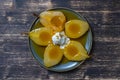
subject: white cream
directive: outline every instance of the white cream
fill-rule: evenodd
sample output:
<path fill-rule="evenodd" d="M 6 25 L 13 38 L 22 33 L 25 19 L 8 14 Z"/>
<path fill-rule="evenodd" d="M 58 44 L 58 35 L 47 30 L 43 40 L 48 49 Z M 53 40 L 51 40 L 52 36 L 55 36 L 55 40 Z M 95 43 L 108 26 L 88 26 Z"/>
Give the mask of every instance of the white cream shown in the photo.
<path fill-rule="evenodd" d="M 64 32 L 62 31 L 63 32 L 58 32 L 53 35 L 52 37 L 52 41 L 54 45 L 59 45 L 61 49 L 65 49 L 64 48 L 70 41 L 70 39 L 66 36 Z"/>

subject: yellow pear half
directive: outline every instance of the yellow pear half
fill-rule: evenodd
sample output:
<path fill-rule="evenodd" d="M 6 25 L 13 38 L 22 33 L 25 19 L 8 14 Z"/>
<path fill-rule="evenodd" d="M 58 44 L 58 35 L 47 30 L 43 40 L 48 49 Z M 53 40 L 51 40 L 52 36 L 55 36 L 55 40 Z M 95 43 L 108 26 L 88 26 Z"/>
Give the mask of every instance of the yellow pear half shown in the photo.
<path fill-rule="evenodd" d="M 77 61 L 85 60 L 86 58 L 90 58 L 89 57 L 86 50 L 85 49 L 80 42 L 74 41 L 70 41 L 70 42 L 64 49 L 64 55 L 68 60 Z"/>
<path fill-rule="evenodd" d="M 45 11 L 41 13 L 40 16 L 40 20 L 41 24 L 45 26 L 45 27 L 49 27 L 53 29 L 54 31 L 58 32 L 63 30 L 64 28 L 64 26 L 63 26 L 66 20 L 66 19 L 63 13 L 59 11 Z"/>
<path fill-rule="evenodd" d="M 68 37 L 73 38 L 78 38 L 84 34 L 86 33 L 86 32 L 89 28 L 89 26 L 87 22 L 86 21 L 78 20 L 71 20 L 65 23 L 65 32 Z"/>
<path fill-rule="evenodd" d="M 29 33 L 30 39 L 38 45 L 45 46 L 47 46 L 51 40 L 52 34 L 51 33 L 51 29 L 44 27 L 43 27 L 33 30 Z"/>
<path fill-rule="evenodd" d="M 46 48 L 44 54 L 44 64 L 46 67 L 50 67 L 58 64 L 61 60 L 62 59 L 63 53 L 59 46 L 53 45 L 54 44 L 49 44 Z"/>

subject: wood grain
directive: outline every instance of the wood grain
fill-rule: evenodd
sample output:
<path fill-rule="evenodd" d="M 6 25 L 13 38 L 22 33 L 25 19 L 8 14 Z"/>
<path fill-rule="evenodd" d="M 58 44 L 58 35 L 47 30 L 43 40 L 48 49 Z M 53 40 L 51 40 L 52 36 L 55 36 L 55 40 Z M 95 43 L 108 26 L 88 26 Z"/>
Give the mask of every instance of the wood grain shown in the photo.
<path fill-rule="evenodd" d="M 0 80 L 120 80 L 120 0 L 1 0 L 0 3 Z M 42 11 L 50 8 L 54 8 L 55 7 L 64 7 L 72 9 L 77 12 L 86 17 L 88 20 L 91 26 L 93 33 L 94 38 L 93 41 L 93 47 L 91 53 L 92 58 L 88 60 L 83 64 L 77 68 L 71 71 L 63 73 L 59 73 L 48 71 L 40 66 L 38 62 L 34 59 L 29 49 L 28 44 L 28 39 L 25 35 L 20 35 L 21 32 L 27 32 L 29 29 L 32 22 L 35 18 L 36 17 L 32 16 L 32 12 L 38 13 L 38 14 Z"/>

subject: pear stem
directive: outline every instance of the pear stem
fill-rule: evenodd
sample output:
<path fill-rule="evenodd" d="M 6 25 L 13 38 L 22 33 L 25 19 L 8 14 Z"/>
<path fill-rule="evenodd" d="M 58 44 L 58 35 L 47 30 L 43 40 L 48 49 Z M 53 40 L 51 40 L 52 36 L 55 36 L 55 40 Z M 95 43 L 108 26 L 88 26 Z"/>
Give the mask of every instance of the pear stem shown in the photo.
<path fill-rule="evenodd" d="M 29 32 L 22 32 L 21 35 L 23 35 L 28 36 L 29 34 Z"/>
<path fill-rule="evenodd" d="M 29 34 L 29 32 L 22 32 L 21 35 L 23 35 L 28 36 Z M 35 13 L 31 13 L 34 14 L 32 15 L 38 18 L 39 16 L 39 15 Z"/>
<path fill-rule="evenodd" d="M 39 15 L 35 13 L 33 13 L 33 16 L 38 17 L 39 17 Z"/>

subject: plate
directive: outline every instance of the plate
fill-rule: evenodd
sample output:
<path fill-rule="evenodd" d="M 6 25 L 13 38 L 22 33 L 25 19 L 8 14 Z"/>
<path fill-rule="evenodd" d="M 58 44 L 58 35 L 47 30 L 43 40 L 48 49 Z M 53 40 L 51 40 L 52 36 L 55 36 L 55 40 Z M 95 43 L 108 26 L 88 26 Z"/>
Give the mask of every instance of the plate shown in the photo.
<path fill-rule="evenodd" d="M 32 53 L 34 57 L 40 64 L 40 65 L 48 70 L 54 71 L 57 72 L 63 72 L 71 70 L 76 68 L 81 65 L 84 61 L 78 61 L 80 62 L 72 61 L 67 61 L 63 60 L 63 62 L 61 61 L 62 62 L 57 65 L 49 68 L 48 68 L 44 66 L 43 59 L 43 55 L 45 47 L 43 47 L 36 45 L 29 37 L 29 46 Z M 76 19 L 80 19 L 88 22 L 83 16 L 72 10 L 64 8 L 53 8 L 55 9 L 50 9 L 48 10 L 57 11 L 62 11 L 65 15 L 67 19 L 67 20 Z M 79 39 L 77 40 L 79 41 L 83 44 L 88 53 L 89 54 L 92 47 L 92 34 L 91 29 L 90 27 L 87 33 L 86 33 Z M 30 31 L 39 27 L 42 26 L 39 21 L 39 18 L 36 18 L 33 22 L 31 26 L 29 31 Z M 70 15 L 71 13 L 72 15 L 72 16 Z"/>

